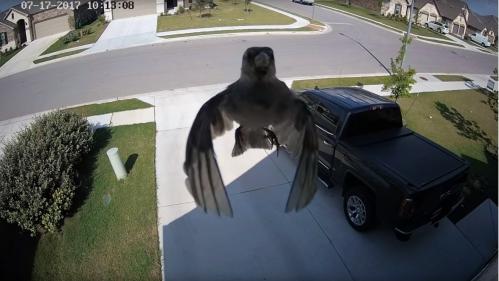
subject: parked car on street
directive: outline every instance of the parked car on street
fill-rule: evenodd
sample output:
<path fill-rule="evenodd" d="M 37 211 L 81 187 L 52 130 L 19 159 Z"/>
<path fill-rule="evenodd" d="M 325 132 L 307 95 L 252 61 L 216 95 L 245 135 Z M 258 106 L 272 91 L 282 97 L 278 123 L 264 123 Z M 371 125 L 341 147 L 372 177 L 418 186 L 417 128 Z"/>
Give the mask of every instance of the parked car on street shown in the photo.
<path fill-rule="evenodd" d="M 295 2 L 303 4 L 312 5 L 314 4 L 314 0 L 292 0 L 292 2 Z"/>
<path fill-rule="evenodd" d="M 448 34 L 449 32 L 448 26 L 442 23 L 434 21 L 430 21 L 425 24 L 426 28 L 428 28 L 440 33 L 444 34 Z"/>
<path fill-rule="evenodd" d="M 488 42 L 488 37 L 483 35 L 480 33 L 474 33 L 469 36 L 470 40 L 478 44 L 483 46 L 484 47 L 490 47 L 491 45 L 489 41 Z"/>
<path fill-rule="evenodd" d="M 300 95 L 312 113 L 319 137 L 319 178 L 330 186 L 341 186 L 344 199 L 343 208 L 347 221 L 355 230 L 364 231 L 372 227 L 377 218 L 392 226 L 397 237 L 401 240 L 407 240 L 413 231 L 423 225 L 428 224 L 438 226 L 439 221 L 455 209 L 463 199 L 463 185 L 466 181 L 469 169 L 468 163 L 439 145 L 403 126 L 400 108 L 397 103 L 359 88 L 329 88 L 303 91 Z"/>

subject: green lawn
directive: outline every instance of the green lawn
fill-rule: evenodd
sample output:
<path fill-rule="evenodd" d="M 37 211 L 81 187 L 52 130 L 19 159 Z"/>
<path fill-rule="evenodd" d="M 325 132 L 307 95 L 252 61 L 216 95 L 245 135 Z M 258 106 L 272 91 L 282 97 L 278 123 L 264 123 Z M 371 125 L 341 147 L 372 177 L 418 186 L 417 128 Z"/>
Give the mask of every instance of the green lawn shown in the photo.
<path fill-rule="evenodd" d="M 47 57 L 40 59 L 34 60 L 33 63 L 38 64 L 44 62 L 45 62 L 56 59 L 73 55 L 80 53 L 88 49 L 82 49 L 80 50 L 72 51 L 56 55 Z"/>
<path fill-rule="evenodd" d="M 293 23 L 294 19 L 288 17 L 253 4 L 250 5 L 251 12 L 249 13 L 244 11 L 245 7 L 243 1 L 239 1 L 239 4 L 233 4 L 233 1 L 225 0 L 227 1 L 214 1 L 218 6 L 211 11 L 211 16 L 206 16 L 200 17 L 198 11 L 194 10 L 189 13 L 188 10 L 182 14 L 167 16 L 162 16 L 158 17 L 157 32 L 187 29 L 213 27 L 235 26 L 254 25 L 285 25 Z"/>
<path fill-rule="evenodd" d="M 460 75 L 432 75 L 441 81 L 447 82 L 452 81 L 470 81 L 472 80 L 468 78 Z"/>
<path fill-rule="evenodd" d="M 69 111 L 84 116 L 89 116 L 98 115 L 115 112 L 146 108 L 153 106 L 138 99 L 128 99 L 126 100 L 119 100 L 117 101 L 98 104 L 93 104 L 81 106 L 65 109 L 65 111 Z"/>
<path fill-rule="evenodd" d="M 387 80 L 389 76 L 373 76 L 369 77 L 353 77 L 331 78 L 318 79 L 300 80 L 295 80 L 292 85 L 292 89 L 298 90 L 303 89 L 311 89 L 316 86 L 320 88 L 336 87 L 357 86 L 364 85 L 368 85 L 383 84 Z"/>
<path fill-rule="evenodd" d="M 380 11 L 373 11 L 365 8 L 359 7 L 353 5 L 349 6 L 344 4 L 344 1 L 332 0 L 321 0 L 316 2 L 316 3 L 324 5 L 344 11 L 348 12 L 370 19 L 372 23 L 376 23 L 374 21 L 380 22 L 389 26 L 401 32 L 405 32 L 407 29 L 407 23 L 404 21 L 397 21 L 380 15 Z M 413 26 L 412 33 L 417 35 L 433 37 L 446 40 L 451 40 L 446 37 L 442 35 L 422 27 L 417 26 Z"/>
<path fill-rule="evenodd" d="M 497 205 L 497 180 L 498 174 L 497 157 L 487 151 L 487 147 L 494 147 L 497 154 L 497 136 L 498 132 L 497 113 L 497 95 L 493 95 L 485 90 L 463 90 L 455 91 L 428 93 L 422 93 L 417 96 L 399 99 L 399 103 L 402 109 L 404 118 L 408 127 L 436 142 L 467 160 L 471 165 L 471 177 L 466 189 L 465 207 L 459 211 L 455 218 L 461 217 L 470 211 L 485 198 L 491 198 Z"/>
<path fill-rule="evenodd" d="M 59 233 L 41 235 L 34 255 L 31 280 L 161 280 L 160 254 L 158 240 L 155 173 L 154 169 L 155 147 L 155 123 L 138 125 L 122 126 L 97 130 L 95 134 L 96 144 L 94 155 L 85 161 L 85 167 L 88 174 L 84 178 L 90 187 L 87 195 L 81 194 L 79 206 L 73 215 L 65 220 L 64 225 Z M 123 161 L 127 162 L 127 169 L 131 168 L 128 178 L 121 182 L 117 182 L 105 151 L 112 147 L 118 147 Z"/>
<path fill-rule="evenodd" d="M 20 48 L 8 54 L 7 55 L 3 54 L 0 55 L 0 67 L 4 65 L 7 62 L 19 52 L 23 49 Z"/>
<path fill-rule="evenodd" d="M 80 28 L 75 31 L 78 31 L 86 28 L 90 28 L 92 32 L 90 34 L 82 36 L 79 40 L 65 44 L 61 38 L 58 40 L 40 55 L 43 55 L 62 50 L 66 49 L 85 45 L 95 43 L 100 37 L 106 28 L 108 23 L 103 23 L 96 19 L 93 23 L 87 25 Z"/>

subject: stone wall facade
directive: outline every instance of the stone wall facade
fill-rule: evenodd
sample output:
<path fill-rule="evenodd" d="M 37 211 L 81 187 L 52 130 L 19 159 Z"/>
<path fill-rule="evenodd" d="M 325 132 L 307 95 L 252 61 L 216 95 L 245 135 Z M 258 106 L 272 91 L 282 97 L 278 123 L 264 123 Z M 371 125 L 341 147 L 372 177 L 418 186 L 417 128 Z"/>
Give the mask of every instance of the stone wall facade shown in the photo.
<path fill-rule="evenodd" d="M 7 51 L 11 49 L 16 49 L 18 46 L 18 41 L 17 34 L 14 29 L 6 26 L 0 23 L 0 33 L 6 33 L 7 37 L 7 44 L 2 44 L 0 47 L 0 51 L 3 52 Z"/>
<path fill-rule="evenodd" d="M 32 23 L 33 25 L 39 22 L 45 21 L 46 20 L 64 15 L 74 16 L 74 11 L 69 9 L 57 9 L 53 8 L 55 9 L 46 10 L 36 14 L 32 15 Z"/>

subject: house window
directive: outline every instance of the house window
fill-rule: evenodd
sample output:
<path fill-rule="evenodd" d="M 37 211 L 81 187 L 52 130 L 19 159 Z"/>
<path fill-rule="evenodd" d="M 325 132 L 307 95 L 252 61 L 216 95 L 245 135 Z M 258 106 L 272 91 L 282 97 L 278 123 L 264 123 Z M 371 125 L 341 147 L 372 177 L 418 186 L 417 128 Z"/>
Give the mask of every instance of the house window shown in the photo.
<path fill-rule="evenodd" d="M 14 19 L 14 13 L 12 13 L 11 16 L 12 19 Z"/>
<path fill-rule="evenodd" d="M 401 4 L 396 4 L 395 6 L 395 10 L 394 14 L 397 16 L 400 16 L 401 14 L 401 8 L 402 8 Z"/>
<path fill-rule="evenodd" d="M 8 44 L 8 42 L 7 33 L 5 32 L 1 32 L 0 35 L 0 46 L 3 46 Z"/>

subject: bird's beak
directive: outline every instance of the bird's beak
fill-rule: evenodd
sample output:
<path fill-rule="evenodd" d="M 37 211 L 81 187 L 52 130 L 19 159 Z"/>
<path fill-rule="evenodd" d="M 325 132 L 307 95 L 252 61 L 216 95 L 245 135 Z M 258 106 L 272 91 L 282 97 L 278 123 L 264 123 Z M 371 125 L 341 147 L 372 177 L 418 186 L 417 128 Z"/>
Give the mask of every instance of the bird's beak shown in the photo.
<path fill-rule="evenodd" d="M 266 68 L 270 65 L 270 57 L 264 52 L 260 52 L 255 58 L 255 67 L 259 69 Z"/>

